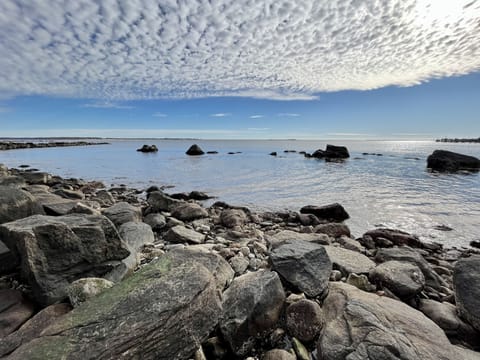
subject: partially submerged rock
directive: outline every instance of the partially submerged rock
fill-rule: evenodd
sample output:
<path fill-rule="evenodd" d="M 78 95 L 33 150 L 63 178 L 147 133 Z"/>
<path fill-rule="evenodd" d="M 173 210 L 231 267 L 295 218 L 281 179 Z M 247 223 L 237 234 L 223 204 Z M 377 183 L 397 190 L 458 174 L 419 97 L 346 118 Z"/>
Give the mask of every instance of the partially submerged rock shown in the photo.
<path fill-rule="evenodd" d="M 308 205 L 301 208 L 300 212 L 304 214 L 311 214 L 315 215 L 318 219 L 322 219 L 334 222 L 341 222 L 349 218 L 349 216 L 343 206 L 337 203 L 321 206 Z"/>
<path fill-rule="evenodd" d="M 427 159 L 427 168 L 435 171 L 442 172 L 456 172 L 461 170 L 472 171 L 480 171 L 480 159 L 475 157 L 444 150 L 435 150 Z"/>
<path fill-rule="evenodd" d="M 203 155 L 204 153 L 204 152 L 197 144 L 193 144 L 186 152 L 187 155 L 194 156 Z"/>
<path fill-rule="evenodd" d="M 156 145 L 155 144 L 149 145 L 145 144 L 140 148 L 136 150 L 139 152 L 147 153 L 158 152 L 158 149 Z"/>

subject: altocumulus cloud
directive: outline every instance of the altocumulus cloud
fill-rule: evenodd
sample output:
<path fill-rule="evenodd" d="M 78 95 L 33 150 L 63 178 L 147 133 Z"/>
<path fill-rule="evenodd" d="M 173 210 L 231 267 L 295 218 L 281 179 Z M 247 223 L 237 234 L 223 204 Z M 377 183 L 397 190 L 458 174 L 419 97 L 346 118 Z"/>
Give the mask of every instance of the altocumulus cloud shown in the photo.
<path fill-rule="evenodd" d="M 372 89 L 390 85 L 409 86 L 434 78 L 468 73 L 480 69 L 480 1 L 464 0 L 266 0 L 262 1 L 240 0 L 158 0 L 75 0 L 23 1 L 1 0 L 0 7 L 0 97 L 23 95 L 43 95 L 99 99 L 112 101 L 159 98 L 185 98 L 219 96 L 243 96 L 283 100 L 306 100 L 315 98 L 318 92 L 352 89 Z"/>

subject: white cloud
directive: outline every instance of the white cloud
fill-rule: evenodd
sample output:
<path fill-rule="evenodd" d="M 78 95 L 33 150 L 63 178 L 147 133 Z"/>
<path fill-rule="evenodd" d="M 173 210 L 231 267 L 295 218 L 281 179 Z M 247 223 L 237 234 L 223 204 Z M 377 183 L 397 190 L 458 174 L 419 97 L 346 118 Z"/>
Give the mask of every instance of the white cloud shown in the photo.
<path fill-rule="evenodd" d="M 265 116 L 263 115 L 255 114 L 257 115 L 252 115 L 248 118 L 253 119 L 263 118 Z"/>
<path fill-rule="evenodd" d="M 99 102 L 89 103 L 82 105 L 82 107 L 89 108 L 96 108 L 115 109 L 130 109 L 134 108 L 133 106 L 123 105 L 116 103 L 108 101 L 103 101 L 105 102 Z"/>
<path fill-rule="evenodd" d="M 164 113 L 160 113 L 158 112 L 156 114 L 155 112 L 152 116 L 156 117 L 160 117 L 164 118 L 162 117 L 167 117 L 168 115 Z"/>
<path fill-rule="evenodd" d="M 214 117 L 224 117 L 231 116 L 231 113 L 214 113 L 216 114 L 212 114 L 209 116 Z"/>
<path fill-rule="evenodd" d="M 39 95 L 102 99 L 113 101 L 165 98 L 185 98 L 218 96 L 249 97 L 277 100 L 316 100 L 318 92 L 352 89 L 363 90 L 393 85 L 410 86 L 435 78 L 465 74 L 480 69 L 480 1 L 464 0 L 266 0 L 254 2 L 247 0 L 207 0 L 173 1 L 134 0 L 126 1 L 67 0 L 29 1 L 1 0 L 0 5 L 0 98 L 21 95 Z"/>
<path fill-rule="evenodd" d="M 279 113 L 278 116 L 281 117 L 299 117 L 300 115 L 301 114 L 293 113 Z"/>
<path fill-rule="evenodd" d="M 269 128 L 249 128 L 246 130 L 253 131 L 266 131 L 271 129 Z"/>

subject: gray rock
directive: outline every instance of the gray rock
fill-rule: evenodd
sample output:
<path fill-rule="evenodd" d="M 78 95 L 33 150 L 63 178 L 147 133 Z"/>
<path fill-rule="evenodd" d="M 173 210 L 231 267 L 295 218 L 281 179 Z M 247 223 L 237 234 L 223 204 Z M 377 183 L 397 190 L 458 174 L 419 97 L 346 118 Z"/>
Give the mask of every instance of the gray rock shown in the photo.
<path fill-rule="evenodd" d="M 407 262 L 402 262 L 393 260 L 382 263 L 369 272 L 369 277 L 372 282 L 385 286 L 401 299 L 407 299 L 412 297 L 419 293 L 425 286 L 425 279 L 421 270 L 414 264 Z"/>
<path fill-rule="evenodd" d="M 94 195 L 93 199 L 101 204 L 101 206 L 107 207 L 112 206 L 115 202 L 115 200 L 113 196 L 109 191 L 103 189 L 98 191 Z"/>
<path fill-rule="evenodd" d="M 454 172 L 462 170 L 473 171 L 478 171 L 480 168 L 480 159 L 475 157 L 444 150 L 435 150 L 432 154 L 428 156 L 427 161 L 427 168 L 431 169 L 435 171 L 444 172 Z"/>
<path fill-rule="evenodd" d="M 6 186 L 0 186 L 0 223 L 3 223 L 23 218 L 36 214 L 42 214 L 43 211 L 35 199 L 30 193 L 14 187 Z"/>
<path fill-rule="evenodd" d="M 157 232 L 162 230 L 166 225 L 166 220 L 165 216 L 162 215 L 157 213 L 152 213 L 148 215 L 144 218 L 144 222 L 149 225 L 150 225 L 153 231 Z"/>
<path fill-rule="evenodd" d="M 301 240 L 290 240 L 273 249 L 270 255 L 270 259 L 275 270 L 291 285 L 303 292 L 310 297 L 324 296 L 328 289 L 328 283 L 332 267 L 331 262 L 323 246 L 318 244 Z"/>
<path fill-rule="evenodd" d="M 47 184 L 51 181 L 52 177 L 51 175 L 45 172 L 20 172 L 19 175 L 24 178 L 27 183 L 30 184 Z"/>
<path fill-rule="evenodd" d="M 196 203 L 181 203 L 176 206 L 172 212 L 171 215 L 176 218 L 183 221 L 191 221 L 202 218 L 208 217 L 208 212 L 202 207 Z"/>
<path fill-rule="evenodd" d="M 31 285 L 35 299 L 42 304 L 49 304 L 62 299 L 66 296 L 66 288 L 70 282 L 83 277 L 101 276 L 112 270 L 118 265 L 120 260 L 128 256 L 129 252 L 111 221 L 103 216 L 93 216 L 77 214 L 58 217 L 35 215 L 27 218 L 4 224 L 0 226 L 0 240 L 5 243 L 16 257 L 20 259 L 22 278 Z"/>
<path fill-rule="evenodd" d="M 238 226 L 243 226 L 247 221 L 247 217 L 243 210 L 237 209 L 227 209 L 222 211 L 220 215 L 220 219 L 223 225 L 229 228 L 232 228 Z"/>
<path fill-rule="evenodd" d="M 70 190 L 66 189 L 58 189 L 52 192 L 57 195 L 58 195 L 63 198 L 75 200 L 84 200 L 85 198 L 85 194 L 79 191 Z"/>
<path fill-rule="evenodd" d="M 369 292 L 372 292 L 376 290 L 376 286 L 370 283 L 368 278 L 365 274 L 358 275 L 354 273 L 350 273 L 347 278 L 346 281 L 347 284 L 354 286 L 361 290 Z"/>
<path fill-rule="evenodd" d="M 172 211 L 174 207 L 181 203 L 181 201 L 172 198 L 160 191 L 154 191 L 149 193 L 147 200 L 152 212 Z"/>
<path fill-rule="evenodd" d="M 73 281 L 68 287 L 67 290 L 67 294 L 70 302 L 74 308 L 93 297 L 96 296 L 105 290 L 112 287 L 114 283 L 105 279 L 101 278 L 84 278 Z"/>
<path fill-rule="evenodd" d="M 285 298 L 285 294 L 280 280 L 278 276 L 275 272 L 264 270 L 249 273 L 236 278 L 224 293 L 223 308 L 223 318 L 220 323 L 220 329 L 225 339 L 229 344 L 234 353 L 238 356 L 245 356 L 253 347 L 256 339 L 261 337 L 267 332 L 273 329 L 280 317 Z"/>
<path fill-rule="evenodd" d="M 274 349 L 265 353 L 262 359 L 265 360 L 296 360 L 296 356 L 285 350 L 281 349 Z"/>
<path fill-rule="evenodd" d="M 308 205 L 301 208 L 300 212 L 304 214 L 311 214 L 315 215 L 318 219 L 322 219 L 327 220 L 333 222 L 341 222 L 349 218 L 349 216 L 343 206 L 337 203 L 321 206 Z"/>
<path fill-rule="evenodd" d="M 20 188 L 25 186 L 26 182 L 24 178 L 19 176 L 1 176 L 0 179 L 0 185 L 3 186 L 9 186 L 16 187 Z"/>
<path fill-rule="evenodd" d="M 290 335 L 300 340 L 300 341 L 308 343 L 316 338 L 320 332 L 324 324 L 324 318 L 322 310 L 316 302 L 310 300 L 304 299 L 291 304 L 286 311 L 286 319 L 287 329 Z"/>
<path fill-rule="evenodd" d="M 178 225 L 173 227 L 165 233 L 164 238 L 167 241 L 175 243 L 186 243 L 184 242 L 195 244 L 199 244 L 205 242 L 205 235 L 192 230 L 180 225 Z"/>
<path fill-rule="evenodd" d="M 365 253 L 366 251 L 365 247 L 361 245 L 358 241 L 344 235 L 341 235 L 341 236 L 337 238 L 337 241 L 343 248 L 361 253 Z"/>
<path fill-rule="evenodd" d="M 244 273 L 247 269 L 249 265 L 249 260 L 243 256 L 238 255 L 233 257 L 229 260 L 229 262 L 236 275 L 240 275 Z"/>
<path fill-rule="evenodd" d="M 480 256 L 476 255 L 469 258 L 462 259 L 457 262 L 455 266 L 453 279 L 456 303 L 460 316 L 467 321 L 478 331 L 480 331 L 480 260 Z"/>
<path fill-rule="evenodd" d="M 393 229 L 380 228 L 367 231 L 362 237 L 370 237 L 375 242 L 376 246 L 381 247 L 386 247 L 392 244 L 400 246 L 409 246 L 418 248 L 422 248 L 423 244 L 418 237 L 402 231 Z M 389 240 L 390 244 L 384 241 Z"/>
<path fill-rule="evenodd" d="M 17 329 L 33 315 L 34 311 L 33 305 L 26 299 L 20 291 L 11 289 L 0 289 L 0 339 L 1 339 L 12 333 Z"/>
<path fill-rule="evenodd" d="M 375 360 L 379 359 L 398 360 L 447 360 L 460 359 L 459 354 L 439 327 L 420 312 L 399 301 L 365 292 L 347 284 L 339 283 L 331 283 L 328 297 L 324 300 L 323 311 L 327 320 L 317 345 L 319 358 L 333 360 Z"/>
<path fill-rule="evenodd" d="M 130 204 L 126 202 L 119 202 L 112 206 L 103 210 L 102 213 L 107 217 L 117 226 L 119 226 L 127 222 L 142 222 L 142 217 L 141 208 L 135 207 Z"/>
<path fill-rule="evenodd" d="M 66 315 L 42 332 L 41 336 L 22 346 L 9 356 L 11 360 L 29 359 L 33 358 L 55 360 L 66 359 L 70 360 L 97 359 L 111 359 L 180 360 L 190 358 L 206 339 L 217 323 L 222 312 L 221 304 L 215 281 L 209 271 L 202 266 L 193 262 L 185 263 L 181 266 L 171 266 L 171 258 L 167 255 L 149 264 L 127 279 L 86 302 Z"/>
<path fill-rule="evenodd" d="M 155 239 L 154 234 L 151 227 L 147 224 L 140 222 L 126 222 L 120 226 L 118 230 L 120 236 L 125 242 L 129 247 L 130 252 L 137 252 L 141 251 L 144 245 L 150 243 L 154 243 Z"/>
<path fill-rule="evenodd" d="M 13 254 L 7 246 L 1 241 L 0 242 L 0 274 L 6 274 L 14 270 L 19 264 L 19 259 L 13 255 Z"/>
<path fill-rule="evenodd" d="M 80 202 L 76 204 L 75 205 L 68 213 L 71 214 L 77 214 L 96 215 L 101 215 L 101 213 L 100 211 L 95 209 Z"/>
<path fill-rule="evenodd" d="M 335 238 L 339 237 L 343 235 L 349 237 L 351 234 L 350 230 L 347 225 L 340 223 L 328 223 L 326 224 L 320 224 L 316 226 L 315 226 L 314 230 L 316 233 L 320 233 L 325 234 L 331 237 Z"/>
<path fill-rule="evenodd" d="M 295 231 L 289 230 L 283 230 L 267 238 L 268 241 L 273 248 L 284 242 L 288 240 L 297 241 L 297 240 L 306 241 L 312 242 L 324 245 L 330 244 L 330 238 L 327 234 L 305 233 L 300 233 Z"/>
<path fill-rule="evenodd" d="M 342 272 L 344 276 L 349 276 L 347 275 L 351 273 L 362 274 L 368 274 L 376 265 L 374 262 L 364 255 L 357 252 L 339 247 L 333 246 L 325 246 L 325 249 L 333 265 L 333 268 Z"/>

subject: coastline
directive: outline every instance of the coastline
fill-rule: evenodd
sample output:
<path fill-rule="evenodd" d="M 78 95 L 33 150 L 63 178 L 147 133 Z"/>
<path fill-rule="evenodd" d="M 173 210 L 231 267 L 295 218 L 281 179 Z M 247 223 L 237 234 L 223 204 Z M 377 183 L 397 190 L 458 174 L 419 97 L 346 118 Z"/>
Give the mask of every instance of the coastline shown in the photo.
<path fill-rule="evenodd" d="M 106 145 L 111 145 L 107 142 L 98 142 L 76 141 L 62 141 L 36 142 L 38 143 L 28 141 L 22 142 L 4 141 L 0 141 L 0 150 L 4 151 L 8 150 L 27 149 L 49 148 L 58 147 L 66 147 L 83 146 Z"/>

